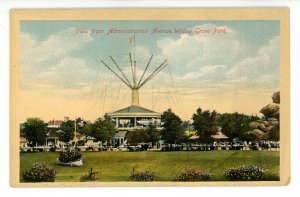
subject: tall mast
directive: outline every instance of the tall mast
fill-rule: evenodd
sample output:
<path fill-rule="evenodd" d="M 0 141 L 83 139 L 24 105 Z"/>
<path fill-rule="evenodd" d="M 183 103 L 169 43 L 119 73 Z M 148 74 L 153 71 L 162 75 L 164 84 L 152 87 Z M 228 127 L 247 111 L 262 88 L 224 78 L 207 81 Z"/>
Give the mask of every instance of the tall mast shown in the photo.
<path fill-rule="evenodd" d="M 135 42 L 136 44 L 135 35 L 134 33 L 134 48 L 133 53 L 134 51 L 133 55 L 134 69 L 134 77 L 133 75 L 134 83 L 134 89 L 136 89 L 136 84 L 137 86 L 136 81 L 136 46 Z"/>
<path fill-rule="evenodd" d="M 144 79 L 144 77 L 147 71 L 153 57 L 153 55 L 152 54 L 144 70 L 142 75 L 138 81 L 137 76 L 137 67 L 136 56 L 136 52 L 135 33 L 133 37 L 134 38 L 130 38 L 130 44 L 133 41 L 134 46 L 133 53 L 129 53 L 130 64 L 131 68 L 132 80 L 133 84 L 132 85 L 121 68 L 113 58 L 111 55 L 110 58 L 115 66 L 116 66 L 118 72 L 110 66 L 103 61 L 101 60 L 105 67 L 109 69 L 112 73 L 116 75 L 116 77 L 120 79 L 123 83 L 131 89 L 132 93 L 132 101 L 131 105 L 135 106 L 139 106 L 139 89 L 143 86 L 159 73 L 162 70 L 167 66 L 166 61 L 167 63 L 167 60 L 163 61 L 151 74 Z"/>

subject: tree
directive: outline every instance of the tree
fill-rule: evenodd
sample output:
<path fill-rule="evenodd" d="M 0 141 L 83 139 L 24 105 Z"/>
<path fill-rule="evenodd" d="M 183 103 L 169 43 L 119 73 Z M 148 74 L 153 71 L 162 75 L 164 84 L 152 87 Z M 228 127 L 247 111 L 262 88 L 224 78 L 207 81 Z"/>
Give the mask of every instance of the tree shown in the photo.
<path fill-rule="evenodd" d="M 24 125 L 24 129 L 23 129 L 25 136 L 30 143 L 31 141 L 31 145 L 36 146 L 36 144 L 44 144 L 46 140 L 47 134 L 47 125 L 44 121 L 39 118 L 28 118 L 25 123 Z"/>
<path fill-rule="evenodd" d="M 97 139 L 95 140 L 102 141 L 108 141 L 108 142 L 112 139 L 115 134 L 115 128 L 111 121 L 104 119 L 99 118 L 93 123 L 92 136 Z"/>
<path fill-rule="evenodd" d="M 162 117 L 162 119 L 161 119 L 164 124 L 163 125 L 163 129 L 161 133 L 161 136 L 164 141 L 168 143 L 178 143 L 182 141 L 184 136 L 184 132 L 181 126 L 182 121 L 179 116 L 178 116 L 170 109 L 166 110 L 168 111 L 163 112 Z"/>
<path fill-rule="evenodd" d="M 160 137 L 160 133 L 155 127 L 153 124 L 151 124 L 147 127 L 146 132 L 147 134 L 149 138 L 148 137 L 148 142 L 151 142 L 152 144 L 152 145 L 157 142 L 159 141 Z"/>
<path fill-rule="evenodd" d="M 235 138 L 243 138 L 246 136 L 247 140 L 249 137 L 250 136 L 244 135 L 247 131 L 251 130 L 249 123 L 250 123 L 259 119 L 257 116 L 250 116 L 242 114 L 236 112 L 234 113 L 229 113 L 219 114 L 217 118 L 218 125 L 222 128 L 221 132 L 230 138 L 230 139 Z"/>
<path fill-rule="evenodd" d="M 190 126 L 189 121 L 183 121 L 181 125 L 182 129 L 185 130 L 189 130 L 190 128 Z"/>
<path fill-rule="evenodd" d="M 105 120 L 110 121 L 111 123 L 112 119 L 111 116 L 110 116 L 106 113 L 105 112 L 104 119 Z"/>
<path fill-rule="evenodd" d="M 146 131 L 147 130 L 142 129 L 139 129 L 135 130 L 127 132 L 126 136 L 127 140 L 127 142 L 131 145 L 135 146 L 139 144 L 138 143 L 148 142 L 149 141 L 149 137 Z"/>
<path fill-rule="evenodd" d="M 67 142 L 68 142 L 73 139 L 74 139 L 75 122 L 72 120 L 68 120 L 64 122 L 63 122 L 60 127 L 61 132 L 59 133 L 59 137 L 60 141 Z"/>
<path fill-rule="evenodd" d="M 194 129 L 195 129 L 200 141 L 205 142 L 209 142 L 213 139 L 211 139 L 211 135 L 215 135 L 218 130 L 216 118 L 217 116 L 217 112 L 215 111 L 209 112 L 211 111 L 207 110 L 204 111 L 199 107 L 196 112 L 193 116 L 192 119 L 193 119 L 193 123 Z"/>
<path fill-rule="evenodd" d="M 78 131 L 82 134 L 86 135 L 87 136 L 92 136 L 93 128 L 93 124 L 89 122 L 86 122 L 83 126 L 78 128 Z"/>
<path fill-rule="evenodd" d="M 279 126 L 275 126 L 277 127 L 273 127 L 269 132 L 269 139 L 279 141 L 280 137 L 280 130 Z"/>

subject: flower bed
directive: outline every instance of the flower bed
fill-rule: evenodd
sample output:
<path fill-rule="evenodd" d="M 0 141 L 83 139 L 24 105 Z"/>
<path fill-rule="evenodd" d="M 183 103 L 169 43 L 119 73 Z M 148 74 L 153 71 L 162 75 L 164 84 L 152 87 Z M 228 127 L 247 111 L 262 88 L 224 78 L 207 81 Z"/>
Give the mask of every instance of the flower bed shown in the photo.
<path fill-rule="evenodd" d="M 130 179 L 133 181 L 154 181 L 154 175 L 153 173 L 149 171 L 145 171 L 139 172 L 135 171 L 135 169 L 133 169 L 131 174 Z"/>
<path fill-rule="evenodd" d="M 83 158 L 80 152 L 78 151 L 69 151 L 69 150 L 65 152 L 60 152 L 58 160 L 58 164 L 63 165 L 78 166 L 82 166 L 83 164 Z"/>
<path fill-rule="evenodd" d="M 207 171 L 198 170 L 194 169 L 187 169 L 181 172 L 171 180 L 176 181 L 185 181 L 189 182 L 198 181 L 207 181 L 211 178 L 212 174 Z"/>
<path fill-rule="evenodd" d="M 44 163 L 40 163 L 36 162 L 37 163 L 33 163 L 31 168 L 30 169 L 25 171 L 22 175 L 23 179 L 23 181 L 28 182 L 54 182 L 56 174 L 56 173 L 55 169 L 50 166 L 49 165 Z"/>
<path fill-rule="evenodd" d="M 231 181 L 256 181 L 265 180 L 266 176 L 266 170 L 263 168 L 259 166 L 251 164 L 252 165 L 246 165 L 235 168 L 232 168 L 225 172 L 224 177 L 225 175 L 225 178 Z"/>

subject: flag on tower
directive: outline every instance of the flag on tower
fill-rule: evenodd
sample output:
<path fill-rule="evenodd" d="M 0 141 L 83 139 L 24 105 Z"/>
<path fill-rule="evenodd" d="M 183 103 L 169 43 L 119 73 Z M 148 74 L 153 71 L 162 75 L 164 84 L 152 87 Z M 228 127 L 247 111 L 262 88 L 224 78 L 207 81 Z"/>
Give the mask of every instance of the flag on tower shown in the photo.
<path fill-rule="evenodd" d="M 136 36 L 132 37 L 129 39 L 129 43 L 131 44 L 135 44 L 135 37 Z"/>

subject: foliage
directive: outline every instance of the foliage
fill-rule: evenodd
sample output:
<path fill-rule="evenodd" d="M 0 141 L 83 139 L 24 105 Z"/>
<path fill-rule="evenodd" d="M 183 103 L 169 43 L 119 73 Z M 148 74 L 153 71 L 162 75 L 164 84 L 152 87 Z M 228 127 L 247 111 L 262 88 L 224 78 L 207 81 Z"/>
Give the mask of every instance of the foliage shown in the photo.
<path fill-rule="evenodd" d="M 36 144 L 44 144 L 46 140 L 47 134 L 46 125 L 47 127 L 47 125 L 44 121 L 39 118 L 28 118 L 25 123 L 24 126 L 23 133 L 24 131 L 25 136 L 30 143 L 34 146 L 36 146 Z"/>
<path fill-rule="evenodd" d="M 111 123 L 112 119 L 111 116 L 110 116 L 106 113 L 105 112 L 104 119 L 105 120 L 110 121 Z"/>
<path fill-rule="evenodd" d="M 86 123 L 81 127 L 77 130 L 82 134 L 83 134 L 87 136 L 92 136 L 93 128 L 93 124 L 89 122 Z"/>
<path fill-rule="evenodd" d="M 83 140 L 79 140 L 77 143 L 78 146 L 84 146 L 85 145 L 85 141 Z"/>
<path fill-rule="evenodd" d="M 209 142 L 213 139 L 211 139 L 211 135 L 215 135 L 218 130 L 216 118 L 217 116 L 217 112 L 215 111 L 209 112 L 211 111 L 207 110 L 204 111 L 200 108 L 198 108 L 192 118 L 193 120 L 194 129 L 195 129 L 198 136 L 200 136 L 199 140 L 205 142 Z"/>
<path fill-rule="evenodd" d="M 87 181 L 94 181 L 100 179 L 99 173 L 97 171 L 93 171 L 93 170 L 92 166 L 89 172 L 88 170 L 88 173 L 81 176 L 80 181 L 84 182 Z"/>
<path fill-rule="evenodd" d="M 280 130 L 279 126 L 275 126 L 277 127 L 274 127 L 270 130 L 268 136 L 269 134 L 269 139 L 270 139 L 274 140 L 279 141 L 280 137 Z"/>
<path fill-rule="evenodd" d="M 22 175 L 25 182 L 54 182 L 56 174 L 56 172 L 54 168 L 45 163 L 41 163 L 35 162 L 37 163 L 33 163 L 31 168 L 30 169 L 25 171 Z"/>
<path fill-rule="evenodd" d="M 225 178 L 231 181 L 258 181 L 265 180 L 266 176 L 266 171 L 265 169 L 261 167 L 256 165 L 250 164 L 251 165 L 246 165 L 235 168 L 232 168 L 225 172 L 224 177 L 225 175 Z"/>
<path fill-rule="evenodd" d="M 75 122 L 71 120 L 66 120 L 68 121 L 63 122 L 60 127 L 60 130 L 63 131 L 59 133 L 59 137 L 60 141 L 67 142 L 68 142 L 74 138 L 74 134 L 75 126 L 74 127 Z"/>
<path fill-rule="evenodd" d="M 166 110 L 168 111 L 163 112 L 162 117 L 161 119 L 164 124 L 163 125 L 163 129 L 161 133 L 161 136 L 163 140 L 167 143 L 178 143 L 182 141 L 183 141 L 184 131 L 181 126 L 182 121 L 179 116 L 178 116 L 170 109 Z"/>
<path fill-rule="evenodd" d="M 230 139 L 237 138 L 244 138 L 244 136 L 248 139 L 247 137 L 252 137 L 250 136 L 244 135 L 247 131 L 251 130 L 249 123 L 253 122 L 259 119 L 257 116 L 250 116 L 242 114 L 236 112 L 234 113 L 228 113 L 220 114 L 217 116 L 217 120 L 218 124 L 222 129 L 222 133 L 229 137 Z"/>
<path fill-rule="evenodd" d="M 181 125 L 181 128 L 184 130 L 189 130 L 190 129 L 190 125 L 189 121 L 183 121 Z"/>
<path fill-rule="evenodd" d="M 153 172 L 148 171 L 144 171 L 138 172 L 134 169 L 136 168 L 133 168 L 130 178 L 130 180 L 135 181 L 154 181 L 154 176 Z"/>
<path fill-rule="evenodd" d="M 212 176 L 212 174 L 207 171 L 198 170 L 194 169 L 185 169 L 185 170 L 181 172 L 176 176 L 173 179 L 173 181 L 190 181 L 188 182 L 197 181 L 208 181 Z"/>
<path fill-rule="evenodd" d="M 80 152 L 78 151 L 69 151 L 69 150 L 65 152 L 60 152 L 59 155 L 59 161 L 63 162 L 64 163 L 72 162 L 77 161 L 82 158 L 82 156 Z"/>
<path fill-rule="evenodd" d="M 244 133 L 243 134 L 240 138 L 242 138 L 244 140 L 249 141 L 253 141 L 260 140 L 259 136 L 256 135 L 252 133 L 246 133 L 248 132 Z"/>
<path fill-rule="evenodd" d="M 148 134 L 147 134 L 146 130 L 142 129 L 137 129 L 139 130 L 128 131 L 126 134 L 127 142 L 131 145 L 135 146 L 139 143 L 146 142 L 148 142 L 149 138 Z"/>
<path fill-rule="evenodd" d="M 147 127 L 146 132 L 148 136 L 148 140 L 146 141 L 153 143 L 151 144 L 158 142 L 160 138 L 160 132 L 156 129 L 154 125 L 151 124 Z"/>
<path fill-rule="evenodd" d="M 112 139 L 115 134 L 115 128 L 111 121 L 104 119 L 98 118 L 93 124 L 92 136 L 97 140 L 100 141 L 108 141 L 108 142 Z"/>

